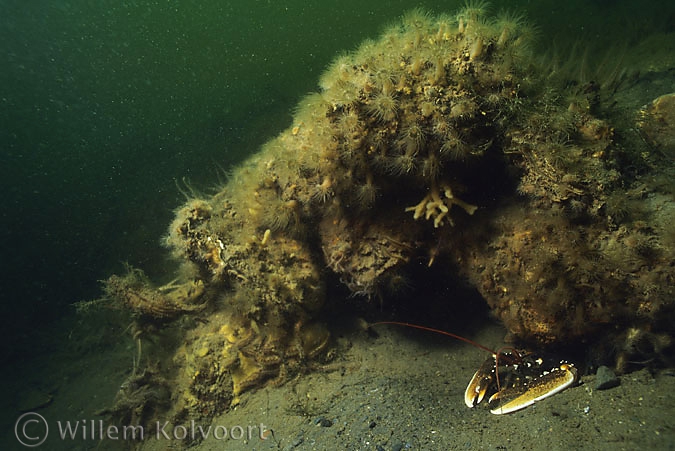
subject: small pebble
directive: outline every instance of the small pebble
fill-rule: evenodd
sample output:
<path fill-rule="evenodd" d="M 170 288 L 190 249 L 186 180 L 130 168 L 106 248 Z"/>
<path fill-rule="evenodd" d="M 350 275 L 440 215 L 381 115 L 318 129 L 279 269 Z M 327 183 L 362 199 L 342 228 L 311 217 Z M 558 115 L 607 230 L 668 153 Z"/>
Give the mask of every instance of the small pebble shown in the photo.
<path fill-rule="evenodd" d="M 300 432 L 296 437 L 290 444 L 293 448 L 297 447 L 303 443 L 304 441 L 304 436 L 303 432 Z"/>
<path fill-rule="evenodd" d="M 392 447 L 392 451 L 401 451 L 403 448 L 404 444 L 400 442 L 396 442 Z"/>
<path fill-rule="evenodd" d="M 609 367 L 605 366 L 600 366 L 596 373 L 596 378 L 594 388 L 597 390 L 604 390 L 612 388 L 617 386 L 621 383 L 616 375 Z"/>
<path fill-rule="evenodd" d="M 331 427 L 333 424 L 334 423 L 330 420 L 324 417 L 320 417 L 315 420 L 315 424 L 320 426 L 323 427 Z"/>

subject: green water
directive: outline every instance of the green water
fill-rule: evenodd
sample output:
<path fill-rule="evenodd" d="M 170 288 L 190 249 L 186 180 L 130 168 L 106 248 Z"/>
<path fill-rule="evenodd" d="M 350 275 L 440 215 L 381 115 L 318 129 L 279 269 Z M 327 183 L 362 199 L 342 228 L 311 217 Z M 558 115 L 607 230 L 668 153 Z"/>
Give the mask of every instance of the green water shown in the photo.
<path fill-rule="evenodd" d="M 204 192 L 223 179 L 223 173 L 289 124 L 293 106 L 304 93 L 315 89 L 320 72 L 339 51 L 352 49 L 365 38 L 373 37 L 407 10 L 418 5 L 436 12 L 453 12 L 461 2 L 433 1 L 253 1 L 80 1 L 0 0 L 0 195 L 3 226 L 0 232 L 2 301 L 0 311 L 6 335 L 0 356 L 7 360 L 29 346 L 60 319 L 73 314 L 69 304 L 99 295 L 98 280 L 122 268 L 122 261 L 137 265 L 156 277 L 163 275 L 164 253 L 159 241 L 183 197 L 175 184 L 184 180 Z M 571 3 L 547 0 L 500 2 L 492 9 L 522 9 L 539 28 L 542 46 L 566 45 L 582 36 L 591 38 L 599 45 L 611 46 L 620 39 L 637 40 L 651 32 L 672 29 L 674 7 L 657 3 L 605 1 Z"/>

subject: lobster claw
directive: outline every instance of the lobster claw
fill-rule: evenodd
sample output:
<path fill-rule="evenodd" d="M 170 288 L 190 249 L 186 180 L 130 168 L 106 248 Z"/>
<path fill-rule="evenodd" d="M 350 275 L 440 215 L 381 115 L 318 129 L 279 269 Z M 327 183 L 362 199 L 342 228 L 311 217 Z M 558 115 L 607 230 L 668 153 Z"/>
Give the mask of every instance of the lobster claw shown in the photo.
<path fill-rule="evenodd" d="M 560 392 L 574 384 L 577 379 L 577 370 L 571 363 L 562 363 L 558 366 L 553 368 L 549 371 L 544 371 L 538 376 L 533 377 L 526 382 L 510 387 L 506 387 L 495 393 L 488 400 L 489 405 L 493 414 L 504 414 L 511 413 L 529 406 L 541 400 Z"/>
<path fill-rule="evenodd" d="M 540 358 L 534 358 L 532 354 L 523 352 L 515 359 L 512 354 L 499 354 L 504 356 L 508 363 L 500 363 L 499 370 L 499 382 L 497 378 L 497 360 L 495 355 L 485 361 L 474 375 L 469 383 L 465 392 L 465 402 L 468 407 L 476 406 L 488 395 L 488 404 L 493 414 L 504 414 L 514 412 L 529 406 L 536 402 L 560 392 L 574 384 L 577 379 L 577 370 L 573 364 L 564 361 L 560 361 L 554 364 L 555 360 Z"/>
<path fill-rule="evenodd" d="M 488 358 L 474 374 L 465 391 L 465 404 L 470 408 L 471 408 L 483 401 L 486 394 L 495 383 L 496 379 L 495 377 L 496 359 L 494 354 L 491 358 Z"/>

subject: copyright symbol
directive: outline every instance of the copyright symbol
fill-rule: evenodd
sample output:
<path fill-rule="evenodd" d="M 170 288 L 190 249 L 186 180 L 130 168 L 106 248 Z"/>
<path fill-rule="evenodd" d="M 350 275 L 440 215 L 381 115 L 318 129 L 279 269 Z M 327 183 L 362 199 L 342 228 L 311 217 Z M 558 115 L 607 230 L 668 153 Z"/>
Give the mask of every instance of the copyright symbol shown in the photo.
<path fill-rule="evenodd" d="M 49 429 L 47 422 L 40 414 L 33 412 L 26 412 L 17 419 L 14 428 L 15 435 L 19 443 L 27 447 L 38 447 L 47 439 Z"/>

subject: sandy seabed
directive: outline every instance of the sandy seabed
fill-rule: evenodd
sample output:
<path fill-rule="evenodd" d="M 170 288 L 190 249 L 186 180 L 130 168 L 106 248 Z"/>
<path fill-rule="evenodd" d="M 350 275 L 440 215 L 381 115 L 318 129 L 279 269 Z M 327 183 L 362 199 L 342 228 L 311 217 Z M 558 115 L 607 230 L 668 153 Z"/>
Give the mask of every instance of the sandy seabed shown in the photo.
<path fill-rule="evenodd" d="M 675 428 L 670 413 L 675 402 L 675 373 L 672 369 L 653 372 L 643 369 L 620 376 L 620 386 L 604 391 L 593 390 L 595 375 L 582 376 L 577 385 L 521 411 L 503 416 L 491 414 L 485 404 L 469 410 L 463 403 L 464 390 L 470 378 L 486 357 L 485 352 L 442 336 L 382 325 L 375 333 L 368 333 L 346 325 L 343 330 L 335 333 L 339 354 L 329 369 L 300 376 L 279 387 L 267 387 L 243 394 L 237 407 L 206 424 L 195 424 L 210 435 L 192 450 L 415 450 L 468 449 L 509 450 L 532 449 L 562 450 L 577 449 L 675 449 Z M 51 427 L 49 438 L 43 446 L 51 450 L 107 450 L 130 449 L 129 444 L 95 432 L 93 436 L 60 439 L 57 422 L 102 421 L 105 427 L 111 423 L 93 412 L 109 405 L 130 367 L 129 356 L 133 354 L 133 345 L 123 343 L 103 354 L 95 352 L 69 362 L 67 353 L 40 368 L 39 374 L 51 374 L 49 382 L 27 374 L 15 395 L 25 401 L 27 385 L 52 394 L 53 402 L 35 411 L 46 418 Z M 147 433 L 143 441 L 133 442 L 133 448 L 150 451 L 182 448 L 182 442 L 173 439 L 174 431 L 168 427 L 161 433 Z M 469 337 L 486 345 L 499 347 L 506 331 L 497 324 L 487 324 Z M 6 429 L 3 449 L 19 449 L 11 427 Z M 19 414 L 16 402 L 5 413 L 5 424 L 13 426 Z"/>

